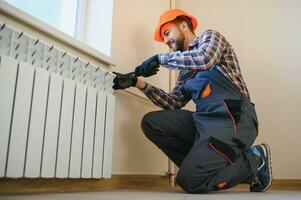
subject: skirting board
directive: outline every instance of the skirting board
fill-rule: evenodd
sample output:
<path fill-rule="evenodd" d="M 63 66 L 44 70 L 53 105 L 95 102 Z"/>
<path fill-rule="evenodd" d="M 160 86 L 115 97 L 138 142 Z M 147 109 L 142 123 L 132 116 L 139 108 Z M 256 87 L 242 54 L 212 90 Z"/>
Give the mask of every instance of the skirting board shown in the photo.
<path fill-rule="evenodd" d="M 111 179 L 62 179 L 52 178 L 46 179 L 36 178 L 32 179 L 26 178 L 17 179 L 3 178 L 0 179 L 0 195 L 9 194 L 17 194 L 40 193 L 67 192 L 81 192 L 100 191 L 114 189 L 141 189 L 180 190 L 180 187 L 171 188 L 169 185 L 169 179 L 165 176 L 139 175 L 113 175 Z M 301 180 L 273 180 L 271 190 L 276 190 L 287 191 L 285 190 L 301 191 Z M 235 190 L 248 190 L 249 185 L 239 185 L 232 189 Z"/>

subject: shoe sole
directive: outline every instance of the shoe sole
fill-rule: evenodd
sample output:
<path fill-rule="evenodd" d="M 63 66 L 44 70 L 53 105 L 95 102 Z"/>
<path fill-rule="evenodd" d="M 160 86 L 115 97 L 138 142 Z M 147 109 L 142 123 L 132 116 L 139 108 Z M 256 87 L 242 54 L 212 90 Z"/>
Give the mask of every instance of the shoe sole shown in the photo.
<path fill-rule="evenodd" d="M 267 191 L 270 187 L 272 183 L 272 178 L 273 180 L 272 173 L 271 158 L 271 152 L 269 146 L 265 143 L 263 143 L 261 144 L 266 151 L 267 156 L 266 154 L 267 158 L 268 156 L 269 172 L 270 179 L 268 185 L 261 191 L 263 192 Z"/>

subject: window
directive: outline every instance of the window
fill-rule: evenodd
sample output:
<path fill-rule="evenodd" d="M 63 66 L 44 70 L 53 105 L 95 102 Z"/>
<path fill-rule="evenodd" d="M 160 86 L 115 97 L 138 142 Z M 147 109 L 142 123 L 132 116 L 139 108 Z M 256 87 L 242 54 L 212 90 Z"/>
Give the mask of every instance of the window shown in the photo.
<path fill-rule="evenodd" d="M 73 37 L 87 44 L 97 50 L 108 56 L 111 56 L 111 43 L 113 8 L 113 0 L 32 0 L 28 1 L 20 0 L 4 0 L 8 3 L 48 24 Z"/>
<path fill-rule="evenodd" d="M 79 31 L 76 34 L 78 39 L 86 43 L 91 46 L 100 51 L 110 57 L 111 51 L 111 41 L 112 29 L 113 7 L 113 0 L 79 0 L 80 4 L 79 17 L 79 22 L 78 27 Z"/>
<path fill-rule="evenodd" d="M 77 9 L 77 0 L 50 0 L 52 1 L 46 0 L 32 0 L 28 1 L 20 0 L 6 0 L 7 2 L 24 11 L 31 15 L 52 26 L 56 28 L 73 37 L 75 36 L 76 13 Z"/>

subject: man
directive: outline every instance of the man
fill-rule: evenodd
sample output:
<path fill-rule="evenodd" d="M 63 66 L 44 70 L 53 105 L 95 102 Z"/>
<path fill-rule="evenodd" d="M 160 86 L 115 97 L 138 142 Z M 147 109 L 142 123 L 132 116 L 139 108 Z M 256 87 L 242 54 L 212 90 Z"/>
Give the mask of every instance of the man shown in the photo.
<path fill-rule="evenodd" d="M 189 193 L 205 193 L 212 191 L 230 188 L 240 183 L 250 184 L 250 192 L 264 192 L 270 187 L 272 179 L 270 156 L 270 150 L 267 144 L 263 144 L 251 147 L 257 136 L 258 123 L 254 105 L 250 100 L 249 92 L 243 80 L 237 58 L 232 47 L 221 34 L 213 30 L 207 30 L 197 38 L 194 32 L 198 23 L 195 17 L 179 9 L 171 9 L 162 14 L 154 34 L 154 39 L 169 46 L 172 52 L 156 54 L 145 61 L 131 73 L 125 74 L 116 73 L 113 89 L 123 89 L 133 86 L 139 89 L 155 104 L 166 110 L 150 112 L 143 117 L 141 126 L 145 135 L 169 157 L 179 168 L 176 181 L 181 188 Z M 179 69 L 180 73 L 176 86 L 170 94 L 141 80 L 137 76 L 149 77 L 156 74 L 161 65 L 171 69 Z M 196 106 L 195 112 L 180 109 L 191 99 L 195 102 Z"/>

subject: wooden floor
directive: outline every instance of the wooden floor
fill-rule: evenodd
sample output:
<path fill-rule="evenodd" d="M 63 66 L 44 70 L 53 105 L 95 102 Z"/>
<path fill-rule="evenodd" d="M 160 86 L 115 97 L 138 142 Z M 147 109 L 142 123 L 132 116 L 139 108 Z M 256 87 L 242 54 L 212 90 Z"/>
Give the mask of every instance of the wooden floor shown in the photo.
<path fill-rule="evenodd" d="M 114 176 L 110 179 L 58 179 L 54 178 L 46 179 L 28 179 L 30 178 L 12 179 L 4 178 L 0 179 L 0 194 L 15 194 L 38 193 L 63 192 L 75 192 L 94 191 L 98 191 L 114 189 L 141 188 L 169 188 L 169 183 L 167 177 L 153 176 Z"/>
<path fill-rule="evenodd" d="M 114 176 L 110 179 L 61 179 L 10 179 L 4 178 L 0 179 L 0 195 L 22 194 L 45 193 L 79 192 L 89 192 L 104 191 L 120 189 L 133 189 L 137 190 L 142 189 L 150 189 L 171 190 L 182 191 L 179 187 L 172 188 L 169 186 L 168 177 L 150 176 L 118 176 Z M 278 190 L 293 191 L 301 191 L 301 180 L 274 180 L 270 189 L 276 191 Z M 232 190 L 248 190 L 249 185 L 238 185 Z"/>

